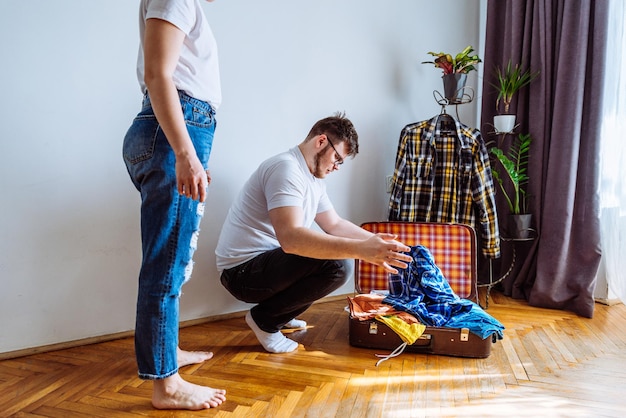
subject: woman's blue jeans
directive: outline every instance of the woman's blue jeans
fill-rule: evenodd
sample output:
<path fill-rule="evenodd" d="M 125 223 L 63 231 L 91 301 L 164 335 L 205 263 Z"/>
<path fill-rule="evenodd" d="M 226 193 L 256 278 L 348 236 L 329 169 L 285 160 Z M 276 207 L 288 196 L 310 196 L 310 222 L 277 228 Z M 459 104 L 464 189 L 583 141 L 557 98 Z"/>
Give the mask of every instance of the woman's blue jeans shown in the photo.
<path fill-rule="evenodd" d="M 141 219 L 142 263 L 140 268 L 135 333 L 135 347 L 140 379 L 163 379 L 178 372 L 177 357 L 179 317 L 179 299 L 183 284 L 190 278 L 193 266 L 192 256 L 197 246 L 200 222 L 204 211 L 204 204 L 178 193 L 175 169 L 175 155 L 156 119 L 148 95 L 143 100 L 142 110 L 135 118 L 124 139 L 123 156 L 130 177 L 141 196 Z M 208 164 L 216 123 L 214 110 L 209 104 L 179 92 L 180 101 L 187 127 L 198 156 L 206 171 Z"/>
<path fill-rule="evenodd" d="M 234 297 L 245 302 L 257 304 L 249 311 L 259 328 L 268 333 L 274 333 L 281 329 L 283 325 L 305 311 L 314 302 L 326 296 L 343 285 L 347 279 L 349 268 L 347 260 L 327 260 L 310 258 L 286 253 L 280 247 L 259 255 L 247 262 L 222 272 L 221 283 Z"/>

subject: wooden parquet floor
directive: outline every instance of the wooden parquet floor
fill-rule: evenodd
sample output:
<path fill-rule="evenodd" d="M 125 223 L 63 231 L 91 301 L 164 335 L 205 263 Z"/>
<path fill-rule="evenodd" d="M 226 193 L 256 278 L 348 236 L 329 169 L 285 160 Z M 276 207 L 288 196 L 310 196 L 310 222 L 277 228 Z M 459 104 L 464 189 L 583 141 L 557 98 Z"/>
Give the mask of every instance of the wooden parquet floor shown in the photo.
<path fill-rule="evenodd" d="M 348 342 L 348 326 L 345 300 L 317 303 L 302 316 L 310 325 L 309 329 L 292 333 L 291 337 L 305 346 L 293 353 L 277 355 L 264 352 L 241 317 L 188 327 L 181 330 L 181 347 L 192 350 L 211 349 L 216 356 L 208 362 L 183 368 L 180 373 L 191 382 L 227 389 L 227 401 L 218 408 L 202 411 L 156 411 L 150 405 L 151 383 L 137 379 L 132 339 L 129 338 L 0 361 L 0 416 L 5 417 L 281 417 L 478 417 L 495 416 L 626 417 L 626 307 L 598 305 L 593 319 L 585 319 L 566 312 L 529 307 L 524 303 L 493 293 L 488 312 L 506 325 L 505 338 L 493 345 L 491 355 L 485 359 L 469 359 L 405 353 L 376 367 L 375 350 L 351 347 Z"/>

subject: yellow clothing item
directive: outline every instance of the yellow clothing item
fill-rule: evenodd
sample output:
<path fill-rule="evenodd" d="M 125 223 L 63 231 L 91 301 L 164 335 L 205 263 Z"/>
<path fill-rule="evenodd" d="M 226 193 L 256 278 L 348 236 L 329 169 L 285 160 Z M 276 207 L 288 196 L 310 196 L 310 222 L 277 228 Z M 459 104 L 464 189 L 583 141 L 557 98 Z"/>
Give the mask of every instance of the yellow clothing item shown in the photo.
<path fill-rule="evenodd" d="M 396 315 L 380 315 L 375 318 L 384 323 L 401 337 L 404 342 L 408 344 L 412 344 L 424 333 L 426 326 L 419 323 L 414 323 L 410 324 L 405 321 Z"/>

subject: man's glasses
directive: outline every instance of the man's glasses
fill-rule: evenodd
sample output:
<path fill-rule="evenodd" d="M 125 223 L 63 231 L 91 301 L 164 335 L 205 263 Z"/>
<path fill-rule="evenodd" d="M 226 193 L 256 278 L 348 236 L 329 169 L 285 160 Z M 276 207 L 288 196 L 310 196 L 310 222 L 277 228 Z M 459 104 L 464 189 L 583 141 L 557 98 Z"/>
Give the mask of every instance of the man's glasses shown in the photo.
<path fill-rule="evenodd" d="M 336 168 L 337 168 L 344 163 L 344 159 L 338 152 L 333 144 L 327 136 L 327 138 L 328 142 L 334 151 L 336 155 L 336 159 L 333 164 L 335 169 Z"/>

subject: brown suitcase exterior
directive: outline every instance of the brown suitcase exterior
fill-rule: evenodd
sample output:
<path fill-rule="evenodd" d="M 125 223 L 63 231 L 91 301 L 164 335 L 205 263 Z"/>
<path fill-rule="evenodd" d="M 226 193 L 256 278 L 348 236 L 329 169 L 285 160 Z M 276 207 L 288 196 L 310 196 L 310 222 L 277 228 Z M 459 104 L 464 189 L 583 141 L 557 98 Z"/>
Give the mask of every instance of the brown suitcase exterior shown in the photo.
<path fill-rule="evenodd" d="M 490 354 L 494 337 L 483 339 L 472 333 L 466 328 L 461 328 L 427 327 L 423 335 L 413 344 L 406 347 L 404 351 L 414 353 L 443 355 L 459 357 L 480 358 L 487 358 Z M 354 318 L 350 318 L 349 331 L 349 338 L 351 346 L 376 349 L 394 350 L 400 346 L 403 342 L 399 336 L 385 324 L 375 320 L 360 321 Z"/>
<path fill-rule="evenodd" d="M 422 245 L 430 250 L 438 266 L 454 291 L 458 296 L 477 302 L 476 239 L 474 229 L 467 225 L 457 224 L 400 222 L 369 222 L 362 225 L 364 229 L 374 233 L 386 232 L 398 235 L 398 239 L 409 246 Z M 490 354 L 492 345 L 496 339 L 495 334 L 485 340 L 465 329 L 427 326 L 423 335 L 413 344 L 406 347 L 406 352 L 476 358 L 487 358 Z M 402 339 L 384 323 L 372 319 L 364 321 L 349 317 L 349 341 L 352 346 L 376 349 L 394 350 L 403 343 Z M 355 264 L 355 281 L 357 293 L 367 293 L 378 290 L 388 290 L 388 275 L 382 268 L 356 259 Z"/>

